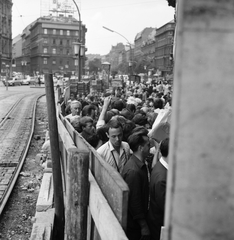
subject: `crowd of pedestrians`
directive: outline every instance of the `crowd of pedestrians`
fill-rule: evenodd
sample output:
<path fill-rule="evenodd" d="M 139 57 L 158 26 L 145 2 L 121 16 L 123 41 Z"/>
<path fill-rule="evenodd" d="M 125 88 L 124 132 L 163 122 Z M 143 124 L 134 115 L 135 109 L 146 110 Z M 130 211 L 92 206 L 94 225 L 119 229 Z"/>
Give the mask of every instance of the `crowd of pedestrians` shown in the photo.
<path fill-rule="evenodd" d="M 113 171 L 118 171 L 129 187 L 129 195 L 128 216 L 126 234 L 130 240 L 146 239 L 159 240 L 160 236 L 161 228 L 164 222 L 164 214 L 168 165 L 170 116 L 171 112 L 172 88 L 170 84 L 159 82 L 161 83 L 146 85 L 141 83 L 128 86 L 123 89 L 119 88 L 105 94 L 98 95 L 94 93 L 86 95 L 84 94 L 77 96 L 71 93 L 69 99 L 61 98 L 60 101 L 66 119 L 68 119 L 74 128 L 98 153 L 105 161 L 113 167 Z"/>

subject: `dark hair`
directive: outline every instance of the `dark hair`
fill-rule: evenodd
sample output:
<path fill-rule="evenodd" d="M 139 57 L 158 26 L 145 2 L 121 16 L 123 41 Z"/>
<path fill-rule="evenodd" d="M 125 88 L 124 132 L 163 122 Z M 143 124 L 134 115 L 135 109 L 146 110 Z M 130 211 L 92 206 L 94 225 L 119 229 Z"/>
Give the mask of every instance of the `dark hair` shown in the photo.
<path fill-rule="evenodd" d="M 104 118 L 105 123 L 108 123 L 112 117 L 116 115 L 115 113 L 111 111 L 107 111 Z"/>
<path fill-rule="evenodd" d="M 126 141 L 127 142 L 129 136 L 131 135 L 132 131 L 136 126 L 134 122 L 130 120 L 127 120 L 123 128 L 123 141 Z"/>
<path fill-rule="evenodd" d="M 123 127 L 121 123 L 119 123 L 121 122 L 117 120 L 119 119 L 112 119 L 108 122 L 107 127 L 108 125 L 108 130 L 111 128 L 119 128 L 119 127 L 123 129 Z"/>
<path fill-rule="evenodd" d="M 163 157 L 167 157 L 168 156 L 169 148 L 169 138 L 165 138 L 167 139 L 162 140 L 160 144 L 159 149 Z"/>
<path fill-rule="evenodd" d="M 146 125 L 148 123 L 146 115 L 144 115 L 140 113 L 139 113 L 135 115 L 132 120 L 135 124 L 142 126 Z"/>
<path fill-rule="evenodd" d="M 92 118 L 88 116 L 83 116 L 85 117 L 81 117 L 79 123 L 80 121 L 80 126 L 81 128 L 86 126 L 87 123 L 93 123 L 93 119 Z"/>
<path fill-rule="evenodd" d="M 107 125 L 105 125 L 101 127 L 96 130 L 96 133 L 99 139 L 102 140 L 103 143 L 107 142 L 109 139 L 106 134 L 107 130 Z"/>
<path fill-rule="evenodd" d="M 84 106 L 84 107 L 82 111 L 82 117 L 85 116 L 91 116 L 92 111 L 94 110 L 95 112 L 96 109 L 94 105 L 88 105 Z"/>
<path fill-rule="evenodd" d="M 135 112 L 136 110 L 136 106 L 133 104 L 127 104 L 126 108 L 132 112 Z"/>
<path fill-rule="evenodd" d="M 156 98 L 154 102 L 154 108 L 157 109 L 157 108 L 162 109 L 163 107 L 163 100 L 160 98 Z"/>
<path fill-rule="evenodd" d="M 133 118 L 134 114 L 134 113 L 125 108 L 120 112 L 120 115 L 124 117 L 129 120 L 131 120 Z"/>
<path fill-rule="evenodd" d="M 99 138 L 100 139 L 97 133 L 92 134 L 94 135 L 88 137 L 87 139 L 86 137 L 86 141 L 93 147 L 96 148 L 99 142 Z"/>
<path fill-rule="evenodd" d="M 111 107 L 120 111 L 124 108 L 124 104 L 121 100 L 117 100 L 113 102 L 111 106 L 113 106 Z"/>
<path fill-rule="evenodd" d="M 138 128 L 137 130 L 133 131 L 133 132 L 128 138 L 128 143 L 130 147 L 130 149 L 134 152 L 136 152 L 137 151 L 139 146 L 144 144 L 145 142 L 145 141 L 144 137 L 148 137 L 147 134 L 148 134 L 148 130 L 146 128 L 142 127 Z"/>
<path fill-rule="evenodd" d="M 80 100 L 80 101 L 82 105 L 82 109 L 86 106 L 90 104 L 86 101 Z"/>

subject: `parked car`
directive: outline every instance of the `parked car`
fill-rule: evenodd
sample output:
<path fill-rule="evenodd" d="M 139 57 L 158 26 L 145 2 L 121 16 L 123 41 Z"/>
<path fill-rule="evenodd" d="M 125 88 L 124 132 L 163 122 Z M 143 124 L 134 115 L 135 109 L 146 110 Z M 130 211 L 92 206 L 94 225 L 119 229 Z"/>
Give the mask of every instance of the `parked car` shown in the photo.
<path fill-rule="evenodd" d="M 6 86 L 7 83 L 8 85 L 9 86 L 14 86 L 19 85 L 20 87 L 21 83 L 21 80 L 14 77 L 15 78 L 9 77 L 8 77 L 7 81 L 5 80 L 3 80 L 4 85 Z"/>
<path fill-rule="evenodd" d="M 29 75 L 26 79 L 22 79 L 21 82 L 22 85 L 29 85 L 30 83 L 30 79 Z"/>

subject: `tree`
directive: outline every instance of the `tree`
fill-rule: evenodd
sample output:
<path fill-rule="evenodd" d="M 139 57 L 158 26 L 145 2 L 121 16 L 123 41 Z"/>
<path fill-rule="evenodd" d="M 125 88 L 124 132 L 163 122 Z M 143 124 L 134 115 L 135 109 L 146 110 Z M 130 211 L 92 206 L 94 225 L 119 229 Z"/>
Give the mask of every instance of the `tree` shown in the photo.
<path fill-rule="evenodd" d="M 89 61 L 89 71 L 91 72 L 95 72 L 96 74 L 99 70 L 100 69 L 102 68 L 101 59 L 97 58 L 92 59 L 94 60 Z"/>

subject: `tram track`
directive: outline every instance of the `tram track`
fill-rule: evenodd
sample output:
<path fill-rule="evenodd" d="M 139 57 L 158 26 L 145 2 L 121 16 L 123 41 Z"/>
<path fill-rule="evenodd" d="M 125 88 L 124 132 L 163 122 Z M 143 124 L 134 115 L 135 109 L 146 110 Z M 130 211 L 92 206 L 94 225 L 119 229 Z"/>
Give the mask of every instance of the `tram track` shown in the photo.
<path fill-rule="evenodd" d="M 10 106 L 9 110 L 1 120 L 0 123 L 0 141 L 1 145 L 0 150 L 0 216 L 10 196 L 18 177 L 27 155 L 27 154 L 33 134 L 34 130 L 35 119 L 36 111 L 36 106 L 38 99 L 45 94 L 29 94 L 22 97 L 21 96 Z"/>
<path fill-rule="evenodd" d="M 11 113 L 19 104 L 23 98 L 24 97 L 21 98 L 14 103 L 6 114 L 6 115 L 1 118 L 0 121 L 0 128 L 4 123 L 9 117 Z M 0 101 L 2 100 L 1 98 Z"/>

